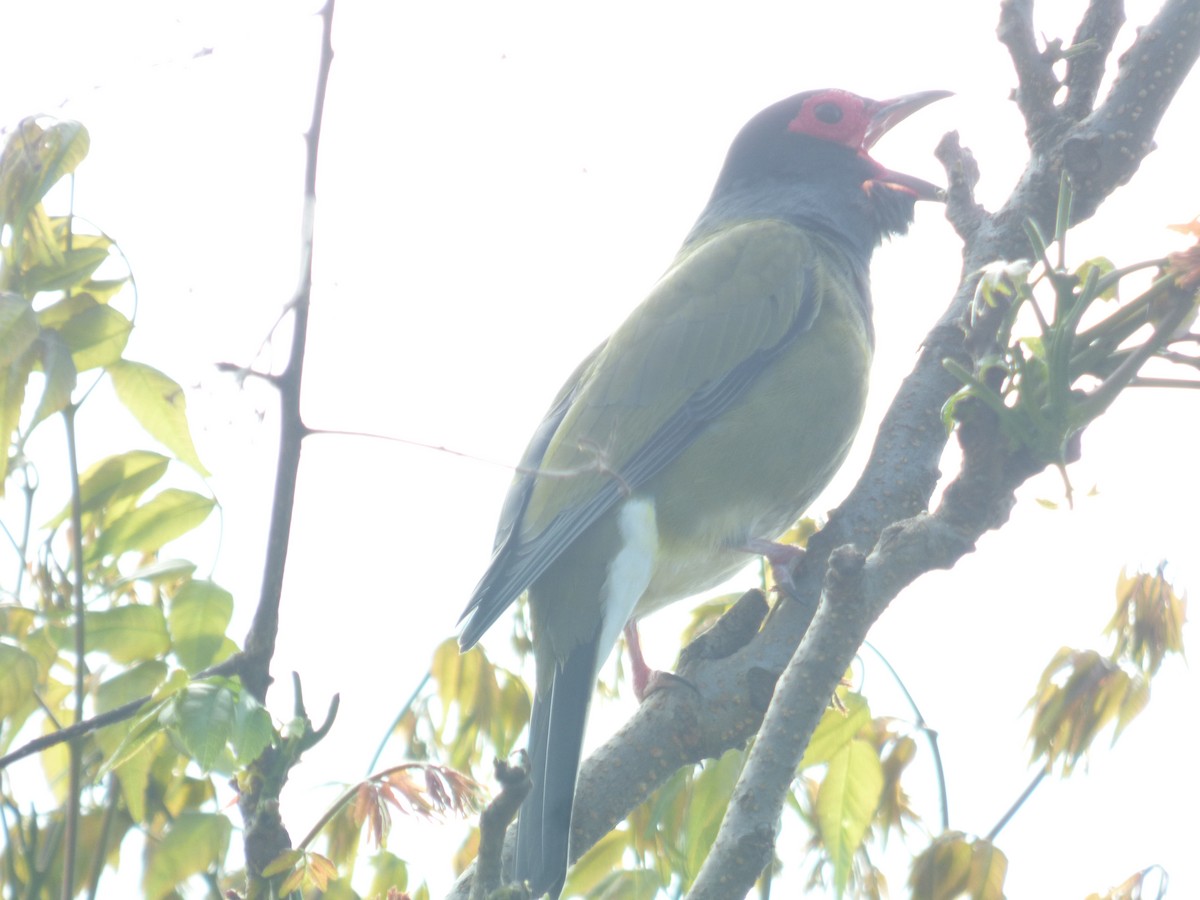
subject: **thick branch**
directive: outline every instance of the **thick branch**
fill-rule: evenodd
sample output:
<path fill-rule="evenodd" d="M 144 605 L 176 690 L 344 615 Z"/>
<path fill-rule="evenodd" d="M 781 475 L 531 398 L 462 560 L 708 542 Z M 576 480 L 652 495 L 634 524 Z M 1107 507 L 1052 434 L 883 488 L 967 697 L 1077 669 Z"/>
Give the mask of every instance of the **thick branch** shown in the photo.
<path fill-rule="evenodd" d="M 1068 58 L 1066 72 L 1063 82 L 1068 91 L 1063 107 L 1064 114 L 1073 121 L 1078 121 L 1092 111 L 1106 69 L 1107 59 L 1113 48 L 1120 30 L 1126 19 L 1122 0 L 1091 0 L 1075 34 L 1072 47 L 1076 51 Z"/>
<path fill-rule="evenodd" d="M 1072 225 L 1088 219 L 1116 188 L 1128 182 L 1153 146 L 1153 134 L 1200 52 L 1200 0 L 1167 0 L 1152 21 L 1141 28 L 1132 48 L 1119 60 L 1117 78 L 1102 104 L 1083 118 L 1082 100 L 1066 104 L 1049 123 L 1040 109 L 1026 114 L 1028 130 L 1053 137 L 1035 142 L 1027 170 L 1005 206 L 995 214 L 990 232 L 967 244 L 967 261 L 972 268 L 999 259 L 1029 258 L 1030 251 L 1022 229 L 1025 219 L 1033 219 L 1046 234 L 1053 233 L 1059 180 L 1064 171 L 1069 175 L 1074 193 Z M 1040 66 L 1037 61 L 1023 62 L 1025 55 L 1014 55 L 1020 82 L 1037 77 L 1021 70 L 1023 65 Z M 1099 13 L 1088 9 L 1094 20 L 1079 27 L 1096 29 L 1097 41 L 1105 37 Z M 1002 5 L 1002 16 L 1012 15 L 1013 8 L 1023 8 L 1030 0 L 1012 0 Z"/>
<path fill-rule="evenodd" d="M 1033 16 L 1033 0 L 1003 0 L 997 36 L 1010 52 L 1018 78 L 1018 87 L 1014 93 L 1014 98 L 1026 122 L 1026 137 L 1031 148 L 1036 148 L 1057 123 L 1054 104 L 1055 96 L 1061 85 L 1053 70 L 1053 65 L 1060 59 L 1061 41 L 1052 42 L 1044 51 L 1038 51 Z"/>

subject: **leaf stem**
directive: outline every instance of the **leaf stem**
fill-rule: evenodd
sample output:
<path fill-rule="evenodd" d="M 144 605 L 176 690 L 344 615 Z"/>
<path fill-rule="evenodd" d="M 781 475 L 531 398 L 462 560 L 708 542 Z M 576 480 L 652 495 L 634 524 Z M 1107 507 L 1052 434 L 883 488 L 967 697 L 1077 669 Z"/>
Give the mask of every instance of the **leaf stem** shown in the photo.
<path fill-rule="evenodd" d="M 84 720 L 86 631 L 83 589 L 84 580 L 82 534 L 82 509 L 75 425 L 76 405 L 67 405 L 62 414 L 65 426 L 71 496 L 71 527 L 73 586 L 75 676 L 74 681 L 75 713 L 74 724 L 78 725 Z M 78 838 L 82 784 L 82 737 L 69 740 L 69 780 L 64 841 L 64 861 L 61 896 L 65 900 L 70 900 L 74 895 L 74 872 Z"/>

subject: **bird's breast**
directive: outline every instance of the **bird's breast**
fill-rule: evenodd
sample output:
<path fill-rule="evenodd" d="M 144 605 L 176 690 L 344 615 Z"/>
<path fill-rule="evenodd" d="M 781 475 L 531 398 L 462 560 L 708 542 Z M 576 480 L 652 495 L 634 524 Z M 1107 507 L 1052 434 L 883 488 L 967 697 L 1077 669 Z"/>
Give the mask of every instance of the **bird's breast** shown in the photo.
<path fill-rule="evenodd" d="M 864 411 L 872 350 L 866 324 L 852 298 L 835 294 L 824 297 L 815 323 L 751 386 L 746 396 L 710 424 L 679 457 L 638 491 L 652 499 L 657 525 L 657 549 L 651 582 L 635 607 L 638 617 L 676 600 L 713 587 L 746 565 L 752 557 L 743 549 L 750 540 L 777 538 L 801 516 L 834 475 L 852 444 Z"/>

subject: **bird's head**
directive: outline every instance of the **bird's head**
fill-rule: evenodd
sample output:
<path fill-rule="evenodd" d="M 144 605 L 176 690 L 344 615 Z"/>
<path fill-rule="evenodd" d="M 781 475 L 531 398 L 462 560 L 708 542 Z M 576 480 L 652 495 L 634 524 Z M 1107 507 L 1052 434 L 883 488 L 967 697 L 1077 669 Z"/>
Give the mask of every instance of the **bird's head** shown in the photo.
<path fill-rule="evenodd" d="M 785 126 L 788 134 L 803 136 L 845 147 L 869 165 L 873 175 L 868 181 L 909 192 L 918 199 L 943 200 L 943 191 L 935 185 L 918 178 L 889 170 L 870 157 L 869 151 L 879 139 L 896 125 L 926 105 L 951 95 L 946 91 L 924 91 L 885 101 L 870 100 L 838 89 L 826 89 L 800 94 L 781 104 L 783 115 L 792 115 Z M 799 153 L 796 160 L 803 168 L 805 155 Z M 767 123 L 767 130 L 776 123 Z"/>
<path fill-rule="evenodd" d="M 753 215 L 777 215 L 809 224 L 824 225 L 850 233 L 869 250 L 883 235 L 904 231 L 911 222 L 915 200 L 943 200 L 943 189 L 922 179 L 886 168 L 869 155 L 873 145 L 897 124 L 926 105 L 951 94 L 946 91 L 924 91 L 884 101 L 871 100 L 843 90 L 823 89 L 796 94 L 761 111 L 742 128 L 731 146 L 705 217 L 710 221 L 736 219 L 743 212 Z M 827 217 L 840 217 L 840 221 L 821 222 Z"/>

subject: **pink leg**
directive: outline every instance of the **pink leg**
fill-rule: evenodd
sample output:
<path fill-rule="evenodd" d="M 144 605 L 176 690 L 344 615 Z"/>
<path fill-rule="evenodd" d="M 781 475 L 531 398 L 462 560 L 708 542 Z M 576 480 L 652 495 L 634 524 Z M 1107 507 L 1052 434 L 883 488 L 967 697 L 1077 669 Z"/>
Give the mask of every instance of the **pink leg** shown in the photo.
<path fill-rule="evenodd" d="M 657 673 L 647 665 L 641 648 L 639 635 L 635 619 L 630 619 L 625 626 L 624 633 L 629 652 L 634 693 L 640 703 L 649 694 L 649 685 Z"/>
<path fill-rule="evenodd" d="M 804 549 L 794 545 L 777 543 L 769 540 L 755 539 L 748 542 L 742 549 L 763 556 L 771 567 L 772 577 L 781 593 L 790 595 L 794 594 L 795 585 L 793 571 L 805 554 Z"/>

